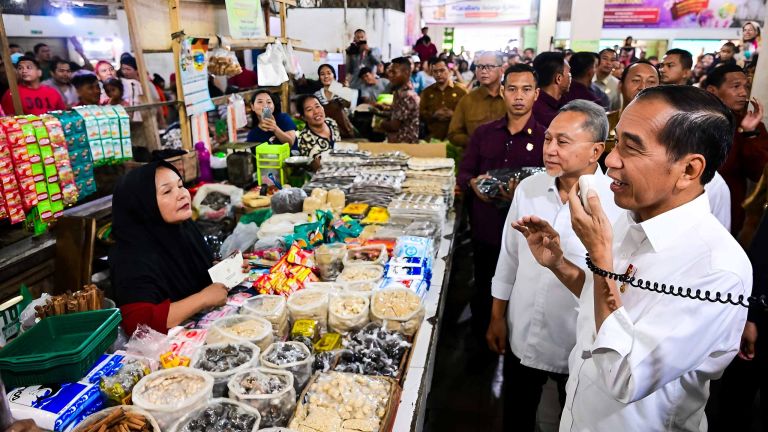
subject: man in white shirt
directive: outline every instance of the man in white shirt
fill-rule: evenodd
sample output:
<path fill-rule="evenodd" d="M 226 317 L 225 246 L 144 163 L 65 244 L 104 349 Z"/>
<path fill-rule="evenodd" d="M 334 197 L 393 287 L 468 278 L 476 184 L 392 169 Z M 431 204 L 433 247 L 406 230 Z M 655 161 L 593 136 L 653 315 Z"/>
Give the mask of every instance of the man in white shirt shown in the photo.
<path fill-rule="evenodd" d="M 737 352 L 748 309 L 739 306 L 659 293 L 616 279 L 626 275 L 659 284 L 659 289 L 671 290 L 670 285 L 690 290 L 690 296 L 729 297 L 748 296 L 752 285 L 751 265 L 740 246 L 711 213 L 704 185 L 712 179 L 716 168 L 722 163 L 731 144 L 732 119 L 725 106 L 700 89 L 688 86 L 663 86 L 643 90 L 625 110 L 617 127 L 617 147 L 606 160 L 615 203 L 628 211 L 611 226 L 597 193 L 588 192 L 587 209 L 582 204 L 575 187 L 569 195 L 573 228 L 589 254 L 591 272 L 584 271 L 564 257 L 556 230 L 536 216 L 526 216 L 512 226 L 522 232 L 538 262 L 551 270 L 579 300 L 576 345 L 570 356 L 567 398 L 560 425 L 560 431 L 707 431 L 704 409 L 709 393 L 709 381 L 718 378 Z"/>
<path fill-rule="evenodd" d="M 550 223 L 560 233 L 564 254 L 570 260 L 583 266 L 586 251 L 571 228 L 570 212 L 567 204 L 568 194 L 581 175 L 595 174 L 598 194 L 607 202 L 606 213 L 616 218 L 623 211 L 613 203 L 610 188 L 611 181 L 599 168 L 598 161 L 604 149 L 608 131 L 608 121 L 604 109 L 593 102 L 577 99 L 561 108 L 545 133 L 543 156 L 546 173 L 539 173 L 522 181 L 517 187 L 505 224 L 501 250 L 492 284 L 493 303 L 491 321 L 486 337 L 491 350 L 504 355 L 504 416 L 505 430 L 535 431 L 536 413 L 543 387 L 549 377 L 558 384 L 561 407 L 565 401 L 565 386 L 568 370 L 568 356 L 576 341 L 577 300 L 550 271 L 538 265 L 525 240 L 511 228 L 511 224 L 526 215 L 535 214 Z"/>
<path fill-rule="evenodd" d="M 42 82 L 43 85 L 49 86 L 55 89 L 59 92 L 68 108 L 78 104 L 79 98 L 76 89 L 71 83 L 72 75 L 70 63 L 64 60 L 57 59 L 52 62 L 51 74 L 51 78 Z"/>
<path fill-rule="evenodd" d="M 610 102 L 609 111 L 616 111 L 621 109 L 621 95 L 619 89 L 619 79 L 613 76 L 614 65 L 618 60 L 616 52 L 610 48 L 605 48 L 598 53 L 599 58 L 599 62 L 592 82 L 603 91 L 608 97 Z"/>

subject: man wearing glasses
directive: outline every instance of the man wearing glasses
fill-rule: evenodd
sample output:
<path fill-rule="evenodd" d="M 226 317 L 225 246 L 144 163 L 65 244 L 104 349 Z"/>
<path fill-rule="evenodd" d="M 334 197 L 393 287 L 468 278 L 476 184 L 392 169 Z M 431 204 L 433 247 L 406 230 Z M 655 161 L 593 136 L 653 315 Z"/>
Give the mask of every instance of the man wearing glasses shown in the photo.
<path fill-rule="evenodd" d="M 475 74 L 480 86 L 472 91 L 459 102 L 453 114 L 450 124 L 447 137 L 451 143 L 462 148 L 466 148 L 470 137 L 477 127 L 485 123 L 496 120 L 505 115 L 506 107 L 500 92 L 503 60 L 501 54 L 497 52 L 486 52 L 481 55 L 477 61 Z"/>

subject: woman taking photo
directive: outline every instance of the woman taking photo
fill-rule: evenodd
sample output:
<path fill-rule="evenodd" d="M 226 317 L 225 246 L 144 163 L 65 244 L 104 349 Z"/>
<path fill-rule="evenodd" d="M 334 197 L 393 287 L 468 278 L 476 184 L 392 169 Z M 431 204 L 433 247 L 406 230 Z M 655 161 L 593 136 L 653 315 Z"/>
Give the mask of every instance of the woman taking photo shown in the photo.
<path fill-rule="evenodd" d="M 328 64 L 324 64 L 318 67 L 318 75 L 323 88 L 313 94 L 318 99 L 325 110 L 327 117 L 334 119 L 339 126 L 340 133 L 343 138 L 350 138 L 354 137 L 354 132 L 351 123 L 345 110 L 351 106 L 350 102 L 343 99 L 336 95 L 330 90 L 330 86 L 336 81 L 337 77 L 334 68 Z"/>
<path fill-rule="evenodd" d="M 303 119 L 306 123 L 307 127 L 299 133 L 297 141 L 297 148 L 301 155 L 312 158 L 312 162 L 311 169 L 316 170 L 320 167 L 322 155 L 332 150 L 335 144 L 340 138 L 338 127 L 336 122 L 332 119 L 326 117 L 324 109 L 317 97 L 313 95 L 304 95 L 299 97 L 297 104 Z"/>
<path fill-rule="evenodd" d="M 213 265 L 212 255 L 200 232 L 192 221 L 191 199 L 176 168 L 168 162 L 156 160 L 126 174 L 117 185 L 113 197 L 113 235 L 116 241 L 109 255 L 112 283 L 123 318 L 122 326 L 129 336 L 139 324 L 145 324 L 157 331 L 164 333 L 203 310 L 226 304 L 227 290 L 223 284 L 212 282 L 207 270 Z"/>
<path fill-rule="evenodd" d="M 256 143 L 263 143 L 268 142 L 276 144 L 280 144 L 287 143 L 293 145 L 296 137 L 296 126 L 289 114 L 281 112 L 280 107 L 267 90 L 258 90 L 253 96 L 251 104 L 252 110 L 254 117 L 253 126 L 247 137 L 247 142 Z"/>

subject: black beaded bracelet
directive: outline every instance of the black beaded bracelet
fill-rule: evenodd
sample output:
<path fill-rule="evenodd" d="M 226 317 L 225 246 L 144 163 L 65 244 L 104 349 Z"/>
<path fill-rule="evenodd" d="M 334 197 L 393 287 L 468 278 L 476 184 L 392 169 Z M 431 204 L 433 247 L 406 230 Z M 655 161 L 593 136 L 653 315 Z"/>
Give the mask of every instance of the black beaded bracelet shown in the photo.
<path fill-rule="evenodd" d="M 586 257 L 586 264 L 588 269 L 593 273 L 599 276 L 615 280 L 623 283 L 629 280 L 629 275 L 622 275 L 611 272 L 596 266 L 592 261 L 587 252 Z"/>

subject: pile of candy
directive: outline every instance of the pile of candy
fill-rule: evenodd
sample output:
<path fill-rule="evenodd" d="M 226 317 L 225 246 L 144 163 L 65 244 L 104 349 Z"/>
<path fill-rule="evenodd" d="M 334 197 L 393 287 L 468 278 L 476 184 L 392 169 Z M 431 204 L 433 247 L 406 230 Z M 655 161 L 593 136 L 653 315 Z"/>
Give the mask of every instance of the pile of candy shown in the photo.
<path fill-rule="evenodd" d="M 177 432 L 249 432 L 257 430 L 259 425 L 260 419 L 259 414 L 253 410 L 246 410 L 239 404 L 229 401 L 219 399 L 208 405 L 204 410 L 187 421 L 181 420 L 183 424 L 176 427 Z"/>
<path fill-rule="evenodd" d="M 205 346 L 201 347 L 201 351 L 198 355 L 197 361 L 192 365 L 196 368 L 211 372 L 225 372 L 242 365 L 252 360 L 254 354 L 254 350 L 243 344 L 227 344 L 223 346 Z"/>
<path fill-rule="evenodd" d="M 339 361 L 335 368 L 335 371 L 357 373 L 371 375 L 381 375 L 395 378 L 398 374 L 400 364 L 404 354 L 411 345 L 402 334 L 388 331 L 380 326 L 374 324 L 370 324 L 352 335 L 339 356 Z"/>
<path fill-rule="evenodd" d="M 296 394 L 293 384 L 293 375 L 288 372 L 264 368 L 259 368 L 246 371 L 236 375 L 229 382 L 229 396 L 235 400 L 248 404 L 258 410 L 261 415 L 261 426 L 282 426 L 286 425 L 295 408 Z"/>

